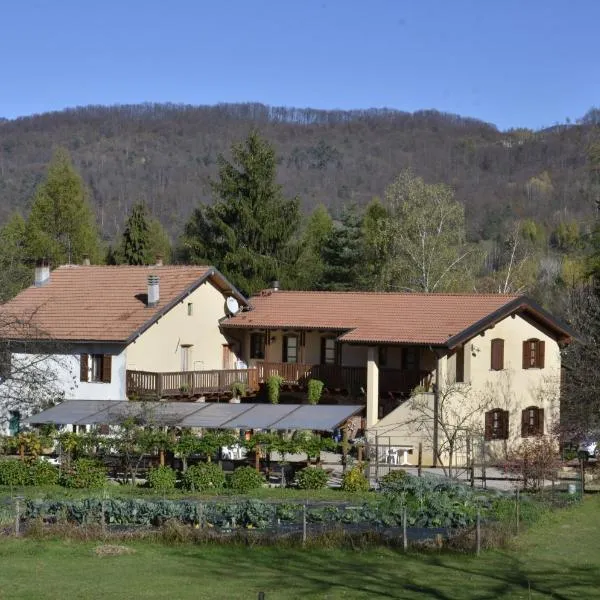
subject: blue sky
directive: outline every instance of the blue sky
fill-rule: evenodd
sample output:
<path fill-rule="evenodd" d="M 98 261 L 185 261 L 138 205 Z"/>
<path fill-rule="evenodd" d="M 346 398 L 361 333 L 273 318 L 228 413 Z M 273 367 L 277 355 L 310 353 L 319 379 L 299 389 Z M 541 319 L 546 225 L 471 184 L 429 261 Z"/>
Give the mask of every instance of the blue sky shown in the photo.
<path fill-rule="evenodd" d="M 592 105 L 600 105 L 600 1 L 592 0 L 147 0 L 16 0 L 3 3 L 0 24 L 1 87 L 0 116 L 8 118 L 78 105 L 168 101 L 195 104 L 211 104 L 219 102 L 257 101 L 275 105 L 324 108 L 390 107 L 410 111 L 432 108 L 491 121 L 503 129 L 515 126 L 541 127 L 582 116 Z"/>

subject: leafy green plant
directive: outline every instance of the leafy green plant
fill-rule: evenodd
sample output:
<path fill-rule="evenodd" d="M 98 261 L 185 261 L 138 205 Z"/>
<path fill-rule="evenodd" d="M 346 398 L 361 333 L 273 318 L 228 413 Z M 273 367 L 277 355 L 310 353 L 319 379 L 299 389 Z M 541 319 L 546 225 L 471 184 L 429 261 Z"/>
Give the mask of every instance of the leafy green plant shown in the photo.
<path fill-rule="evenodd" d="M 350 492 L 359 492 L 368 491 L 369 487 L 369 482 L 365 476 L 361 465 L 357 465 L 343 474 L 341 489 Z"/>
<path fill-rule="evenodd" d="M 75 488 L 102 488 L 106 482 L 106 470 L 103 465 L 94 460 L 85 458 L 80 458 L 73 462 L 70 469 L 63 474 L 59 482 L 66 487 Z"/>
<path fill-rule="evenodd" d="M 27 485 L 29 478 L 29 474 L 27 466 L 23 461 L 19 460 L 6 459 L 0 461 L 0 485 L 17 486 Z"/>
<path fill-rule="evenodd" d="M 307 392 L 308 400 L 310 404 L 314 405 L 318 404 L 320 399 L 324 388 L 324 382 L 320 380 L 316 379 L 309 379 L 307 386 Z"/>
<path fill-rule="evenodd" d="M 266 384 L 267 396 L 270 403 L 274 404 L 278 404 L 279 400 L 280 392 L 283 381 L 283 378 L 279 375 L 274 374 L 268 377 Z"/>
<path fill-rule="evenodd" d="M 166 466 L 159 466 L 159 467 L 151 469 L 148 473 L 147 479 L 149 486 L 158 492 L 163 493 L 169 492 L 175 489 L 177 477 L 176 471 L 170 467 Z"/>
<path fill-rule="evenodd" d="M 328 475 L 325 470 L 319 467 L 307 467 L 297 472 L 296 477 L 297 484 L 299 489 L 315 490 L 324 488 L 327 484 L 328 479 Z"/>
<path fill-rule="evenodd" d="M 29 464 L 28 473 L 29 484 L 36 486 L 49 485 L 54 485 L 58 483 L 59 476 L 59 472 L 57 467 L 44 460 L 38 460 Z"/>
<path fill-rule="evenodd" d="M 399 484 L 401 485 L 406 479 L 408 475 L 404 470 L 400 469 L 391 471 L 381 478 L 380 483 L 380 489 L 391 489 Z"/>
<path fill-rule="evenodd" d="M 247 388 L 246 384 L 242 382 L 234 382 L 231 386 L 231 391 L 234 398 L 239 398 L 245 396 Z"/>
<path fill-rule="evenodd" d="M 236 491 L 244 493 L 261 487 L 265 481 L 264 476 L 258 472 L 254 468 L 247 466 L 236 468 L 229 478 L 228 483 L 229 487 Z"/>
<path fill-rule="evenodd" d="M 308 461 L 315 458 L 318 464 L 320 458 L 321 451 L 332 450 L 335 448 L 336 444 L 331 438 L 323 437 L 310 431 L 303 430 L 295 431 L 293 438 L 297 442 L 299 451 L 306 453 Z"/>
<path fill-rule="evenodd" d="M 187 463 L 190 456 L 201 451 L 200 438 L 188 429 L 184 429 L 174 444 L 173 448 L 177 456 L 181 457 L 182 463 L 182 469 L 184 473 L 186 472 L 188 467 Z"/>
<path fill-rule="evenodd" d="M 223 488 L 225 483 L 225 475 L 222 468 L 218 465 L 213 463 L 204 463 L 190 466 L 182 477 L 182 483 L 184 488 L 191 491 L 204 491 Z"/>

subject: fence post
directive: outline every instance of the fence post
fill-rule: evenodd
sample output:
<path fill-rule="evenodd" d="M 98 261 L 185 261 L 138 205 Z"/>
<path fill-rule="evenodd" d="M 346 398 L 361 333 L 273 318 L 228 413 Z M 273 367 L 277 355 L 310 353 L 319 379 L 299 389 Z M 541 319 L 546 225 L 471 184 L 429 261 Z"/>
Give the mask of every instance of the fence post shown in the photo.
<path fill-rule="evenodd" d="M 379 445 L 378 434 L 376 431 L 375 438 L 375 480 L 377 487 L 379 483 L 379 476 L 378 478 L 379 468 Z"/>
<path fill-rule="evenodd" d="M 583 501 L 585 489 L 585 476 L 584 459 L 580 457 L 580 470 L 581 492 L 581 500 Z"/>
<path fill-rule="evenodd" d="M 516 531 L 517 535 L 519 534 L 520 522 L 520 499 L 519 490 L 517 487 L 516 492 Z"/>
<path fill-rule="evenodd" d="M 306 502 L 303 506 L 303 526 L 302 541 L 303 547 L 306 543 L 307 539 L 307 511 Z"/>
<path fill-rule="evenodd" d="M 422 477 L 422 442 L 419 442 L 418 449 L 418 477 Z"/>
<path fill-rule="evenodd" d="M 408 547 L 407 532 L 407 510 L 405 506 L 403 509 L 402 521 L 403 525 L 403 549 L 406 553 Z"/>
<path fill-rule="evenodd" d="M 479 509 L 477 513 L 476 526 L 476 555 L 478 556 L 480 555 L 481 545 L 481 530 L 480 517 L 480 513 Z"/>
<path fill-rule="evenodd" d="M 20 503 L 21 497 L 17 496 L 15 499 L 15 536 L 19 536 L 20 534 L 20 526 L 21 508 Z"/>

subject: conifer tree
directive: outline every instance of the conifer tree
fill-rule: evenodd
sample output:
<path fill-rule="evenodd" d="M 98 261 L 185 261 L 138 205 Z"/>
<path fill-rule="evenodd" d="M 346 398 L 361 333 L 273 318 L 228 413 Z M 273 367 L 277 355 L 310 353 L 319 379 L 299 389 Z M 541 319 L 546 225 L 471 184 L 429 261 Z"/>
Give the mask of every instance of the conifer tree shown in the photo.
<path fill-rule="evenodd" d="M 144 265 L 151 264 L 153 258 L 150 254 L 150 237 L 149 226 L 146 215 L 146 209 L 144 203 L 138 203 L 134 205 L 126 223 L 122 241 L 123 253 L 123 262 L 130 265 Z"/>
<path fill-rule="evenodd" d="M 331 233 L 333 226 L 333 221 L 326 207 L 321 204 L 316 207 L 308 218 L 302 235 L 300 239 L 300 248 L 295 270 L 296 274 L 292 283 L 294 288 L 311 290 L 316 288 L 323 276 L 324 264 L 321 254 L 321 248 Z"/>
<path fill-rule="evenodd" d="M 100 254 L 98 234 L 92 209 L 88 199 L 89 193 L 82 179 L 73 166 L 68 150 L 58 148 L 49 165 L 45 180 L 37 187 L 26 228 L 26 240 L 27 256 L 30 261 L 45 257 L 54 265 L 69 263 L 80 263 L 86 254 L 93 261 L 97 260 Z"/>
<path fill-rule="evenodd" d="M 0 230 L 0 301 L 8 300 L 31 283 L 32 271 L 25 261 L 25 238 L 26 222 L 20 214 L 14 213 Z"/>
<path fill-rule="evenodd" d="M 287 279 L 296 255 L 292 241 L 299 222 L 298 200 L 284 198 L 281 186 L 276 183 L 276 159 L 273 147 L 258 135 L 256 131 L 252 131 L 244 142 L 232 145 L 232 161 L 220 156 L 218 160 L 219 173 L 217 180 L 212 182 L 212 189 L 215 200 L 214 205 L 197 207 L 186 227 L 183 239 L 182 258 L 188 262 L 213 264 L 248 294 L 265 287 L 274 279 Z"/>
<path fill-rule="evenodd" d="M 343 208 L 340 222 L 335 222 L 321 249 L 321 256 L 324 265 L 322 277 L 317 287 L 322 290 L 339 291 L 348 291 L 361 289 L 363 284 L 364 252 L 362 233 L 362 215 L 355 204 Z"/>

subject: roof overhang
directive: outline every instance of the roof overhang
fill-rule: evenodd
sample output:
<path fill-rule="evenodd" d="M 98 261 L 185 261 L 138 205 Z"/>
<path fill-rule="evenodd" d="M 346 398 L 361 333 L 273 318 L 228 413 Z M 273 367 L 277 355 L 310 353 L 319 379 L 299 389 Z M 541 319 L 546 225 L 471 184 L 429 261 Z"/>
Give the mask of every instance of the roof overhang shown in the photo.
<path fill-rule="evenodd" d="M 560 343 L 567 344 L 577 337 L 574 331 L 567 325 L 553 316 L 532 299 L 523 296 L 515 299 L 483 318 L 464 330 L 449 338 L 444 345 L 451 350 L 456 348 L 475 336 L 494 326 L 508 316 L 520 314 L 529 316 L 536 323 L 543 328 Z"/>

